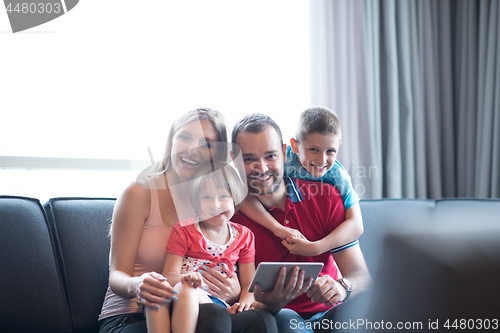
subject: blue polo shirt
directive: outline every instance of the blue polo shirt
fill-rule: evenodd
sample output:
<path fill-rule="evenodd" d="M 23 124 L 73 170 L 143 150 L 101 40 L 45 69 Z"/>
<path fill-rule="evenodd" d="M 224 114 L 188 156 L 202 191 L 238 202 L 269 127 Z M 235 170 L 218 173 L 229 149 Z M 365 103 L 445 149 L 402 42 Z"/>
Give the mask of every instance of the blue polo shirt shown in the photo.
<path fill-rule="evenodd" d="M 315 177 L 299 164 L 297 154 L 294 153 L 290 146 L 287 146 L 285 165 L 285 174 L 290 177 L 313 181 L 331 183 L 339 191 L 342 197 L 346 211 L 352 206 L 359 203 L 360 199 L 356 192 L 353 189 L 350 176 L 340 162 L 336 160 L 332 168 L 325 173 L 322 177 Z"/>

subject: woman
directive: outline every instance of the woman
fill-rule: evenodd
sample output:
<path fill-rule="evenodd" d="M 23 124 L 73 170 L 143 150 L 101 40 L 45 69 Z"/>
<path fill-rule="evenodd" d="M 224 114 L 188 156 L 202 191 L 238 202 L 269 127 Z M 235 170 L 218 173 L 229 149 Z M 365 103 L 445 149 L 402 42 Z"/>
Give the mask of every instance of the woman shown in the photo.
<path fill-rule="evenodd" d="M 171 128 L 163 158 L 155 167 L 150 176 L 138 177 L 137 181 L 126 188 L 115 204 L 111 233 L 110 272 L 109 285 L 99 320 L 101 333 L 116 332 L 147 332 L 146 322 L 143 313 L 143 306 L 154 308 L 163 303 L 176 299 L 172 286 L 165 282 L 161 274 L 166 254 L 165 250 L 172 228 L 178 221 L 196 215 L 188 199 L 189 181 L 199 166 L 211 159 L 224 159 L 227 155 L 227 131 L 221 114 L 217 111 L 206 108 L 191 111 L 175 121 Z M 274 319 L 271 315 L 262 311 L 250 311 L 230 317 L 227 310 L 216 304 L 200 304 L 197 332 L 232 332 L 245 328 L 251 322 L 256 332 L 276 330 Z M 209 269 L 203 275 L 207 284 L 213 292 L 229 303 L 237 300 L 241 290 L 236 274 L 231 280 Z"/>

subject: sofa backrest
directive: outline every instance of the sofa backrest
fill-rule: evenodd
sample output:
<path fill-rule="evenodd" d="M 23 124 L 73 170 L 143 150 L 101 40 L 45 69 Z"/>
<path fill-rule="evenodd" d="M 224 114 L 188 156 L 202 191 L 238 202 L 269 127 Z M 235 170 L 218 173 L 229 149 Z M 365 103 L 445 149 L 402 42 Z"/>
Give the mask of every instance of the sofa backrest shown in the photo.
<path fill-rule="evenodd" d="M 466 320 L 466 324 L 471 325 L 471 321 L 483 323 L 484 318 L 498 318 L 500 291 L 500 286 L 497 282 L 500 278 L 500 199 L 442 199 L 429 202 L 435 206 L 426 216 L 416 210 L 412 199 L 405 209 L 405 215 L 415 214 L 421 222 L 407 220 L 402 223 L 394 223 L 385 220 L 386 211 L 399 205 L 401 200 L 396 200 L 389 206 L 383 206 L 391 200 L 378 200 L 370 202 L 361 203 L 365 225 L 365 232 L 363 236 L 367 239 L 373 236 L 370 228 L 377 228 L 377 224 L 392 223 L 392 228 L 384 228 L 377 251 L 378 260 L 377 269 L 371 273 L 374 277 L 372 289 L 345 304 L 341 309 L 338 322 L 356 322 L 362 325 L 355 327 L 357 331 L 364 332 L 380 331 L 381 323 L 391 323 L 394 330 L 397 323 L 422 326 L 405 327 L 406 329 L 421 330 L 441 329 L 446 322 L 451 326 L 461 320 Z M 375 225 L 371 225 L 372 218 L 376 218 Z"/>
<path fill-rule="evenodd" d="M 385 199 L 383 200 L 361 200 L 360 207 L 362 212 L 364 228 L 364 232 L 359 239 L 361 249 L 370 272 L 375 273 L 379 263 L 383 239 L 384 235 L 388 232 L 399 227 L 426 224 L 432 224 L 435 211 L 435 200 L 397 199 Z"/>
<path fill-rule="evenodd" d="M 97 332 L 98 328 L 97 321 L 104 298 L 108 282 L 109 257 L 110 241 L 107 235 L 111 220 L 115 200 L 99 198 L 55 198 L 49 200 L 44 206 L 48 217 L 50 228 L 53 234 L 63 279 L 72 320 L 72 328 L 74 333 Z"/>
<path fill-rule="evenodd" d="M 77 198 L 53 198 L 42 207 L 38 200 L 24 197 L 0 196 L 0 311 L 0 332 L 97 333 L 97 318 L 101 308 L 108 282 L 109 240 L 107 236 L 115 199 Z M 424 242 L 431 242 L 433 246 L 439 246 L 443 242 L 436 242 L 426 236 L 409 237 L 403 236 L 384 241 L 385 234 L 403 230 L 415 234 L 417 228 L 430 233 L 450 231 L 458 226 L 498 225 L 500 218 L 500 200 L 464 199 L 436 200 L 387 200 L 364 200 L 360 203 L 366 232 L 360 237 L 360 245 L 374 279 L 374 289 L 381 289 L 389 277 L 383 275 L 398 271 L 400 275 L 396 280 L 409 280 L 415 265 L 406 265 L 411 253 L 430 254 Z M 488 246 L 488 252 L 480 249 L 484 244 L 495 243 L 498 235 L 473 243 L 477 258 L 486 258 L 498 268 L 499 248 Z M 426 262 L 422 266 L 427 279 L 444 275 L 447 279 L 454 276 L 454 271 L 434 267 Z M 498 279 L 499 271 L 485 271 L 487 280 L 492 276 Z M 468 272 L 478 271 L 474 261 L 469 261 Z M 391 297 L 404 296 L 395 289 Z M 471 253 L 472 246 L 465 246 L 466 252 Z M 462 233 L 465 243 L 468 233 Z M 380 273 L 376 271 L 378 266 L 383 267 Z M 494 283 L 484 279 L 483 284 Z M 447 236 L 442 241 L 454 239 Z M 411 287 L 401 286 L 401 291 Z M 457 267 L 463 267 L 457 259 Z M 393 299 L 396 303 L 405 299 Z M 500 295 L 500 291 L 495 289 L 496 295 Z M 487 264 L 480 267 L 489 269 Z M 470 277 L 467 272 L 465 282 Z M 442 283 L 435 279 L 437 285 Z"/>
<path fill-rule="evenodd" d="M 499 311 L 500 286 L 498 282 L 500 278 L 500 226 L 487 230 L 482 230 L 469 226 L 468 230 L 462 228 L 455 230 L 449 227 L 443 230 L 388 234 L 385 238 L 382 253 L 383 258 L 374 283 L 372 304 L 366 318 L 372 322 L 422 322 L 427 329 L 429 321 L 434 322 L 438 320 L 442 328 L 447 319 L 452 324 L 455 319 L 472 319 L 497 318 Z"/>
<path fill-rule="evenodd" d="M 473 225 L 477 227 L 488 227 L 500 224 L 500 199 L 459 198 L 455 198 L 453 199 L 446 199 L 436 200 L 435 218 L 441 224 L 447 223 L 466 227 L 470 225 Z"/>
<path fill-rule="evenodd" d="M 62 286 L 59 266 L 56 260 L 54 244 L 48 229 L 45 214 L 39 201 L 35 199 L 9 196 L 0 196 L 0 326 L 0 332 L 19 332 L 23 333 L 42 332 L 58 333 L 71 331 L 70 315 L 64 290 Z"/>

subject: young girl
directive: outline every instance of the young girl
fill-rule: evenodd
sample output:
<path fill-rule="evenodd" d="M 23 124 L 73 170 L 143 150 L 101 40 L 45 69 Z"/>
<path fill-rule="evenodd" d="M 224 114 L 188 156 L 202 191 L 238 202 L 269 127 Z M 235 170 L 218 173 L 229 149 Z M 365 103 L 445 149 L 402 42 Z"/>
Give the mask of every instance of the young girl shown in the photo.
<path fill-rule="evenodd" d="M 192 205 L 198 216 L 181 221 L 174 226 L 167 247 L 167 254 L 163 274 L 178 293 L 173 305 L 171 324 L 172 332 L 195 332 L 199 304 L 214 303 L 227 307 L 230 313 L 234 313 L 249 310 L 255 299 L 247 290 L 255 271 L 254 258 L 254 237 L 251 231 L 247 228 L 229 221 L 246 195 L 246 190 L 235 169 L 227 164 L 217 162 L 204 165 L 197 170 L 189 184 L 189 194 Z M 209 265 L 227 276 L 235 274 L 236 263 L 238 263 L 239 277 L 242 290 L 239 301 L 232 306 L 208 293 L 200 271 Z M 169 303 L 156 310 L 148 309 L 146 316 L 149 333 L 170 332 Z"/>

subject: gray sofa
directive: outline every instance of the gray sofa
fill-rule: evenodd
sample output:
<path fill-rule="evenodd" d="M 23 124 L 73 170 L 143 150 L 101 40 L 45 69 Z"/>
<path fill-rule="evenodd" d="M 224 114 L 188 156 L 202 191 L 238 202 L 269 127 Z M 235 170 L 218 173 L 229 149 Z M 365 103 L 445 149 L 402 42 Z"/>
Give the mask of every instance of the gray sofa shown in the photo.
<path fill-rule="evenodd" d="M 500 274 L 500 200 L 493 199 L 403 200 L 368 200 L 360 202 L 366 231 L 360 238 L 361 247 L 374 278 L 372 290 L 347 303 L 342 312 L 342 320 L 389 321 L 404 320 L 423 321 L 425 329 L 431 320 L 442 319 L 455 314 L 474 319 L 498 316 L 500 293 L 498 285 Z M 99 198 L 55 198 L 42 205 L 37 199 L 0 195 L 0 332 L 60 333 L 73 332 L 83 333 L 98 332 L 97 320 L 107 285 L 108 271 L 109 239 L 107 235 L 115 199 Z M 371 327 L 356 327 L 360 330 L 371 330 Z"/>
<path fill-rule="evenodd" d="M 98 332 L 97 320 L 107 286 L 109 242 L 107 235 L 115 199 L 56 198 L 50 200 L 42 206 L 37 199 L 18 197 L 0 196 L 0 299 L 0 332 L 60 333 L 73 332 Z"/>
<path fill-rule="evenodd" d="M 360 238 L 360 245 L 374 279 L 372 289 L 350 302 L 346 303 L 336 324 L 361 332 L 375 332 L 397 330 L 404 330 L 428 332 L 462 330 L 500 329 L 500 199 L 389 200 L 361 201 L 365 231 Z"/>

